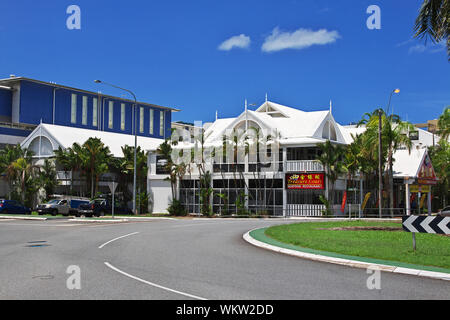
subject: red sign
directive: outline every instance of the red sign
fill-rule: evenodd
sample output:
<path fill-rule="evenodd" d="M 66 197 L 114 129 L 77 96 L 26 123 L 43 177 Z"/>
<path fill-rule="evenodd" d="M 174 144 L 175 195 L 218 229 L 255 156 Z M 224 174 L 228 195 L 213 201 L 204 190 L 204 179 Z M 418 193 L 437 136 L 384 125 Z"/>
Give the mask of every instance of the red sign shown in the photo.
<path fill-rule="evenodd" d="M 312 190 L 310 189 L 322 190 L 325 188 L 324 181 L 324 173 L 298 173 L 296 174 L 287 174 L 286 177 L 287 189 L 293 190 L 298 189 L 307 189 Z"/>
<path fill-rule="evenodd" d="M 437 184 L 437 178 L 435 172 L 428 154 L 427 154 L 423 162 L 418 174 L 418 184 L 429 185 L 433 185 Z"/>

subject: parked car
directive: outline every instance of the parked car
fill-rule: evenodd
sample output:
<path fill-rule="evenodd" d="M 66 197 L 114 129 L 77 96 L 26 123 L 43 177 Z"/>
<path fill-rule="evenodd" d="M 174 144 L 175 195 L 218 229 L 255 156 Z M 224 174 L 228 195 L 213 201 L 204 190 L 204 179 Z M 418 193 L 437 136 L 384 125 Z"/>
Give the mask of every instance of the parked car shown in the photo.
<path fill-rule="evenodd" d="M 84 204 L 80 205 L 79 210 L 78 208 L 77 216 L 82 216 L 91 217 L 95 216 L 98 217 L 112 214 L 112 208 L 111 201 L 106 199 L 100 198 L 101 199 L 96 199 L 92 201 L 88 204 Z M 116 203 L 114 207 L 114 213 L 120 215 L 131 215 L 133 211 L 125 205 L 120 204 Z"/>
<path fill-rule="evenodd" d="M 36 209 L 39 215 L 49 214 L 54 216 L 60 214 L 66 216 L 72 215 L 76 215 L 78 208 L 81 204 L 86 204 L 90 202 L 86 200 L 72 199 L 73 200 L 65 199 L 54 199 L 45 204 L 38 205 Z"/>
<path fill-rule="evenodd" d="M 438 215 L 441 216 L 445 216 L 450 217 L 450 206 L 448 207 L 446 207 L 440 211 L 439 211 Z"/>
<path fill-rule="evenodd" d="M 31 214 L 31 209 L 14 200 L 7 200 L 1 199 L 0 202 L 0 213 L 3 214 Z"/>

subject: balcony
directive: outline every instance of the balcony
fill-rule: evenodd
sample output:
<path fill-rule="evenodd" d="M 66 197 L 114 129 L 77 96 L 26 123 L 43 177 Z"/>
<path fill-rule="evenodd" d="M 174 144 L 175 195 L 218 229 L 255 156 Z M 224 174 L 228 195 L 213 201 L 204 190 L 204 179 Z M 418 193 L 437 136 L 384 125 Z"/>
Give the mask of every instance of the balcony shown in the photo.
<path fill-rule="evenodd" d="M 323 166 L 319 161 L 315 160 L 299 160 L 297 161 L 287 161 L 287 165 L 286 172 L 321 172 L 325 171 Z"/>

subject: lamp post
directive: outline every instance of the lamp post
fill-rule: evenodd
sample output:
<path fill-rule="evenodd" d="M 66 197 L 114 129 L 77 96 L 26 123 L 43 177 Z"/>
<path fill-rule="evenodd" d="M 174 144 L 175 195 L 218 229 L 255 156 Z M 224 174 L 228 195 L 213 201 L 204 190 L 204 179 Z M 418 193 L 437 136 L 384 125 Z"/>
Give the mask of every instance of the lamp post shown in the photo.
<path fill-rule="evenodd" d="M 400 93 L 400 89 L 396 88 L 398 89 L 394 89 L 390 94 L 387 110 L 386 116 L 388 116 L 391 103 L 391 101 L 393 94 L 398 94 Z M 392 109 L 392 115 L 393 113 L 393 107 Z"/>
<path fill-rule="evenodd" d="M 104 82 L 100 80 L 94 80 L 95 83 L 108 85 L 115 88 L 125 91 L 129 93 L 133 96 L 135 102 L 134 106 L 133 115 L 134 129 L 133 127 L 135 139 L 134 154 L 134 168 L 133 189 L 133 213 L 137 215 L 136 204 L 136 193 L 137 171 L 137 132 L 136 127 L 137 127 L 136 123 L 137 99 L 134 93 L 131 91 L 109 83 Z"/>
<path fill-rule="evenodd" d="M 382 116 L 383 110 L 380 108 L 378 111 L 379 122 L 378 123 L 378 127 L 379 133 L 378 131 L 379 149 L 378 151 L 379 155 L 379 196 L 378 194 L 379 202 L 379 217 L 382 218 L 382 205 L 383 187 L 382 176 L 383 172 L 382 163 Z M 387 108 L 385 116 L 388 120 L 391 102 L 393 94 L 397 94 L 401 92 L 398 88 L 391 91 Z M 393 116 L 393 112 L 392 110 L 392 114 Z"/>

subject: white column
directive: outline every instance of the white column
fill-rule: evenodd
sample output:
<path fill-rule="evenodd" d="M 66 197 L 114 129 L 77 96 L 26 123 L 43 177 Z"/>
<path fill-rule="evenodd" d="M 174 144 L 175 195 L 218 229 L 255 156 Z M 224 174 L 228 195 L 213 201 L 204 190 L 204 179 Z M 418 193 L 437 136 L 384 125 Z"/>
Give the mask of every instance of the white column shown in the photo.
<path fill-rule="evenodd" d="M 430 187 L 430 191 L 427 195 L 428 198 L 427 199 L 428 215 L 431 216 L 432 212 L 432 204 L 431 199 L 432 201 L 431 185 Z"/>
<path fill-rule="evenodd" d="M 408 182 L 409 181 L 405 181 L 405 201 L 406 215 L 409 216 L 411 215 L 410 200 L 410 190 Z"/>

